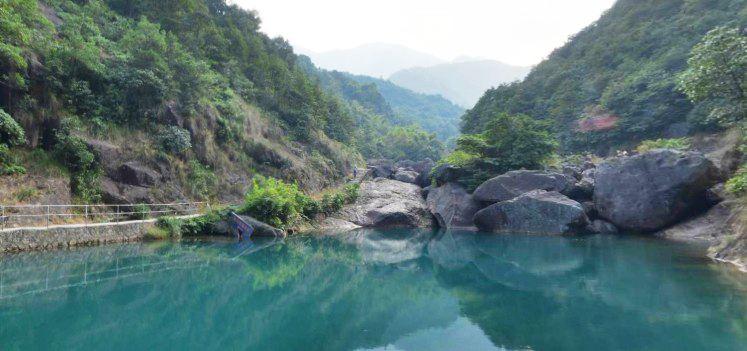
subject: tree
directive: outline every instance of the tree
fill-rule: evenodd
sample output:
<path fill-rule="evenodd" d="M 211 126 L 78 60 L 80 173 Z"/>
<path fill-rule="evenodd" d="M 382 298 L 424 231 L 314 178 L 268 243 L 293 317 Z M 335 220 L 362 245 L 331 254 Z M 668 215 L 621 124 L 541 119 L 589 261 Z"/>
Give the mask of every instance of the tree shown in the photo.
<path fill-rule="evenodd" d="M 733 28 L 722 26 L 709 31 L 692 50 L 687 69 L 680 76 L 679 87 L 693 102 L 706 101 L 715 102 L 717 107 L 713 108 L 709 117 L 727 125 L 743 119 L 747 116 L 747 99 L 745 95 L 747 88 L 747 36 L 738 28 Z"/>
<path fill-rule="evenodd" d="M 484 159 L 491 159 L 502 169 L 506 170 L 525 168 L 537 168 L 557 149 L 557 143 L 548 122 L 534 119 L 526 115 L 511 115 L 503 113 L 498 115 L 488 123 L 486 131 L 479 134 L 468 134 L 460 137 L 457 141 L 457 150 L 476 155 Z"/>
<path fill-rule="evenodd" d="M 28 66 L 25 55 L 32 45 L 33 41 L 47 36 L 46 32 L 51 31 L 51 25 L 44 17 L 37 16 L 37 0 L 5 0 L 0 3 L 0 86 L 7 89 L 8 95 L 7 107 L 9 111 L 11 102 L 10 94 L 13 89 L 24 89 L 26 85 L 25 72 Z"/>
<path fill-rule="evenodd" d="M 459 160 L 461 164 L 452 164 L 463 169 L 462 175 L 458 181 L 469 189 L 473 189 L 486 180 L 494 176 L 510 171 L 524 168 L 529 169 L 538 169 L 554 153 L 558 145 L 549 121 L 537 120 L 525 115 L 511 115 L 502 112 L 487 123 L 485 132 L 477 134 L 465 134 L 458 138 L 456 150 L 440 162 L 447 163 L 451 160 Z"/>

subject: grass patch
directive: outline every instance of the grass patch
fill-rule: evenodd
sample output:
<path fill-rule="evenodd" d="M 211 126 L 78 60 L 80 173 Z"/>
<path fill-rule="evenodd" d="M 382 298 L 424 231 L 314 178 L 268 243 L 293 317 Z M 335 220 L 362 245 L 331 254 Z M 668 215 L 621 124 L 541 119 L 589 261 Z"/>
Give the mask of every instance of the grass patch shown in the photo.
<path fill-rule="evenodd" d="M 690 138 L 685 137 L 683 138 L 659 139 L 642 141 L 636 148 L 637 153 L 644 153 L 656 149 L 665 149 L 686 150 L 690 148 L 691 144 Z"/>
<path fill-rule="evenodd" d="M 28 200 L 32 199 L 38 196 L 39 192 L 35 187 L 22 187 L 16 192 L 15 197 L 18 202 L 24 202 Z"/>

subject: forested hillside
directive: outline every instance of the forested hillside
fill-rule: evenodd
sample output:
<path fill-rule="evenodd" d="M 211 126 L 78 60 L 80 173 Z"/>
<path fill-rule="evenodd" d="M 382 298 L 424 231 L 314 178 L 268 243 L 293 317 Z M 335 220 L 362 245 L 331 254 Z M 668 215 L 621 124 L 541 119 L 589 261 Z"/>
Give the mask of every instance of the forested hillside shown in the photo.
<path fill-rule="evenodd" d="M 50 195 L 49 201 L 70 201 L 54 194 L 59 185 L 68 183 L 73 197 L 83 201 L 145 201 L 180 198 L 233 198 L 241 196 L 253 175 L 264 174 L 298 182 L 303 187 L 317 189 L 340 181 L 361 158 L 360 153 L 371 153 L 370 135 L 380 133 L 359 118 L 347 102 L 327 92 L 297 65 L 298 58 L 285 40 L 270 38 L 261 32 L 258 15 L 220 0 L 135 1 L 117 0 L 65 1 L 8 0 L 0 3 L 0 97 L 1 119 L 0 164 L 5 175 L 0 181 L 6 201 L 34 200 Z"/>
<path fill-rule="evenodd" d="M 364 76 L 355 76 L 348 73 L 317 68 L 307 56 L 299 56 L 298 65 L 311 76 L 329 93 L 339 98 L 344 110 L 355 118 L 358 128 L 355 138 L 358 142 L 358 149 L 367 158 L 407 159 L 418 160 L 426 158 L 437 159 L 441 156 L 444 147 L 442 142 L 457 134 L 458 118 L 461 109 L 440 97 L 430 96 L 415 93 L 378 79 Z M 379 84 L 389 85 L 383 89 L 379 88 Z"/>
<path fill-rule="evenodd" d="M 406 124 L 414 124 L 420 126 L 426 131 L 436 134 L 438 139 L 445 142 L 459 135 L 458 127 L 460 118 L 464 112 L 463 108 L 438 95 L 431 95 L 419 93 L 399 86 L 387 80 L 358 75 L 349 75 L 352 79 L 364 84 L 374 84 L 380 93 L 391 107 L 399 123 Z"/>
<path fill-rule="evenodd" d="M 679 76 L 686 68 L 691 49 L 710 30 L 718 26 L 742 28 L 747 24 L 747 0 L 620 0 L 597 21 L 570 39 L 567 44 L 553 52 L 548 59 L 535 67 L 525 80 L 519 83 L 505 85 L 489 90 L 463 118 L 461 130 L 466 133 L 480 133 L 499 113 L 524 114 L 554 122 L 562 150 L 569 152 L 587 150 L 605 153 L 619 146 L 630 146 L 641 140 L 661 137 L 676 136 L 715 127 L 714 101 L 692 102 L 677 88 Z"/>

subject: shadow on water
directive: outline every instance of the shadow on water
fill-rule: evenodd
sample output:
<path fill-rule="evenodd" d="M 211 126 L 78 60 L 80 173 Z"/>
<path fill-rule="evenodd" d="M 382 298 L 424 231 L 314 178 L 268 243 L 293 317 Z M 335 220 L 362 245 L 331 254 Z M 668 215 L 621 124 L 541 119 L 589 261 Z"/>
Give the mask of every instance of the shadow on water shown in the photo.
<path fill-rule="evenodd" d="M 686 349 L 737 350 L 747 344 L 747 278 L 724 267 L 700 259 L 701 252 L 685 245 L 631 237 L 594 236 L 579 238 L 479 234 L 474 232 L 391 229 L 356 231 L 332 235 L 299 236 L 284 240 L 260 239 L 251 242 L 201 241 L 178 243 L 140 243 L 0 256 L 0 344 L 5 349 L 181 349 L 316 350 L 489 350 L 512 349 L 560 350 L 681 350 Z"/>

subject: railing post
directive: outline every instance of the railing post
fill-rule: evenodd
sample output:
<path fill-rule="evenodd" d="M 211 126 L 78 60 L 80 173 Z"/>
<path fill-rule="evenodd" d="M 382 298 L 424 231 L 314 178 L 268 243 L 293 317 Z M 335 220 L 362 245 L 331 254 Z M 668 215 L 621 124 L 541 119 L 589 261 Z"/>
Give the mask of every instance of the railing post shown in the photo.
<path fill-rule="evenodd" d="M 46 224 L 47 228 L 49 227 L 50 223 L 50 205 L 46 205 Z"/>
<path fill-rule="evenodd" d="M 5 215 L 5 206 L 0 205 L 0 208 L 2 213 L 0 219 L 0 220 L 2 223 L 2 229 L 4 230 L 6 227 L 6 221 L 8 220 Z"/>
<path fill-rule="evenodd" d="M 89 213 L 88 204 L 85 205 L 85 210 L 84 223 L 88 224 L 88 215 Z"/>
<path fill-rule="evenodd" d="M 116 209 L 115 222 L 119 222 L 119 221 L 120 206 L 116 205 Z"/>

